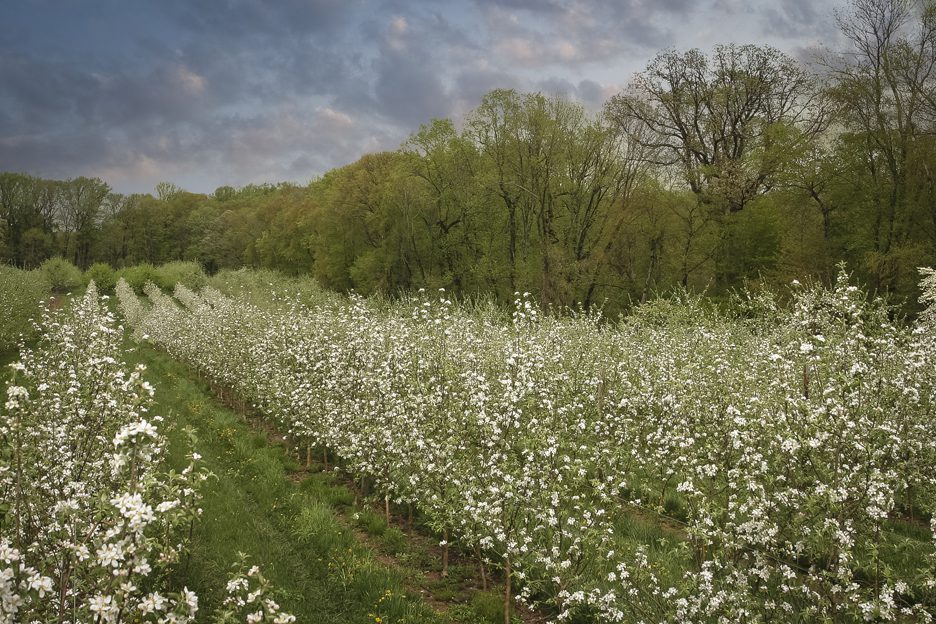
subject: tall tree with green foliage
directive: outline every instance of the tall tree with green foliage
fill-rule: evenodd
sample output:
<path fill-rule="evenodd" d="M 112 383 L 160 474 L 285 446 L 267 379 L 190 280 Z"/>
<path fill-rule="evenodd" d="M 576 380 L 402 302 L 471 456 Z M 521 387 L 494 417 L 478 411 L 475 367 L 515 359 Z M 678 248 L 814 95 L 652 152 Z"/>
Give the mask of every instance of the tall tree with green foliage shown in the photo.
<path fill-rule="evenodd" d="M 773 189 L 789 161 L 789 157 L 825 129 L 827 114 L 816 79 L 790 57 L 768 46 L 717 45 L 709 56 L 695 49 L 686 52 L 666 51 L 659 54 L 634 79 L 627 90 L 609 101 L 608 109 L 632 140 L 646 146 L 648 162 L 678 171 L 678 180 L 696 196 L 695 205 L 685 204 L 678 214 L 683 223 L 682 284 L 688 286 L 691 275 L 705 264 L 717 260 L 723 238 L 733 236 L 731 227 L 722 227 L 726 215 L 738 213 L 758 197 Z"/>
<path fill-rule="evenodd" d="M 608 233 L 621 221 L 614 216 L 620 200 L 635 188 L 640 169 L 628 155 L 625 136 L 602 118 L 592 118 L 578 105 L 559 97 L 550 98 L 538 93 L 522 94 L 507 90 L 496 90 L 487 95 L 469 117 L 465 133 L 482 155 L 482 178 L 488 195 L 496 200 L 506 221 L 507 283 L 511 291 L 522 289 L 536 290 L 544 304 L 570 304 L 576 301 L 592 302 L 598 282 L 593 263 Z"/>
<path fill-rule="evenodd" d="M 90 254 L 93 243 L 98 231 L 102 207 L 111 190 L 107 183 L 98 178 L 77 177 L 63 182 L 60 216 L 64 238 L 63 247 L 63 256 L 73 259 L 74 264 L 82 268 L 87 268 L 92 262 Z"/>
<path fill-rule="evenodd" d="M 464 136 L 459 134 L 451 120 L 436 120 L 423 126 L 409 138 L 402 150 L 410 156 L 406 166 L 412 178 L 413 191 L 422 206 L 411 239 L 416 240 L 415 228 L 419 229 L 425 244 L 432 250 L 437 283 L 430 286 L 445 287 L 456 292 L 482 290 L 488 290 L 496 284 L 496 258 L 500 250 L 491 245 L 490 228 L 496 226 L 491 222 L 486 199 L 479 186 L 480 155 L 476 146 Z"/>
<path fill-rule="evenodd" d="M 16 265 L 23 267 L 35 267 L 50 253 L 54 241 L 52 236 L 54 215 L 59 206 L 60 196 L 60 185 L 56 182 L 44 180 L 20 173 L 0 173 L 0 229 L 9 259 Z"/>
<path fill-rule="evenodd" d="M 714 204 L 727 213 L 738 212 L 756 197 L 770 190 L 792 144 L 817 135 L 825 127 L 826 113 L 816 79 L 791 58 L 778 50 L 764 45 L 717 45 L 709 56 L 694 48 L 685 52 L 667 51 L 660 53 L 633 80 L 628 90 L 612 99 L 609 106 L 613 115 L 623 122 L 636 120 L 630 137 L 653 149 L 652 160 L 658 164 L 677 167 L 684 182 L 703 204 Z"/>
<path fill-rule="evenodd" d="M 826 60 L 834 79 L 830 92 L 836 103 L 843 132 L 839 137 L 840 154 L 848 164 L 852 193 L 846 195 L 850 221 L 845 235 L 851 261 L 867 271 L 875 288 L 907 297 L 916 292 L 916 267 L 936 260 L 933 249 L 936 238 L 936 179 L 932 172 L 936 163 L 932 133 L 936 101 L 936 5 L 930 1 L 910 2 L 903 0 L 852 0 L 847 11 L 837 15 L 841 31 L 851 47 Z"/>

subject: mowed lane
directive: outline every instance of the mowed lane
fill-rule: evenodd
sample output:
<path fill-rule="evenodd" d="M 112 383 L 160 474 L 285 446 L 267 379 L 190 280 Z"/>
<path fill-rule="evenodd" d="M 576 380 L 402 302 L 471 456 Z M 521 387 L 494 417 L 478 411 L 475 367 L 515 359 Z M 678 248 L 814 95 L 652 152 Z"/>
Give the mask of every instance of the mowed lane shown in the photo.
<path fill-rule="evenodd" d="M 224 598 L 224 584 L 242 551 L 282 593 L 277 601 L 301 622 L 344 624 L 354 622 L 406 622 L 410 624 L 434 623 L 444 621 L 418 598 L 407 596 L 398 573 L 386 567 L 340 523 L 331 506 L 353 496 L 344 487 L 333 483 L 330 474 L 314 474 L 304 479 L 290 478 L 300 467 L 278 446 L 253 430 L 243 417 L 220 403 L 206 384 L 196 380 L 192 370 L 146 345 L 131 345 L 126 356 L 130 363 L 142 362 L 148 367 L 147 378 L 156 388 L 154 414 L 166 418 L 162 427 L 170 438 L 170 463 L 178 469 L 184 466 L 189 448 L 187 426 L 197 434 L 196 450 L 215 477 L 204 485 L 203 516 L 195 526 L 190 558 L 183 563 L 180 582 L 197 591 L 208 613 Z"/>

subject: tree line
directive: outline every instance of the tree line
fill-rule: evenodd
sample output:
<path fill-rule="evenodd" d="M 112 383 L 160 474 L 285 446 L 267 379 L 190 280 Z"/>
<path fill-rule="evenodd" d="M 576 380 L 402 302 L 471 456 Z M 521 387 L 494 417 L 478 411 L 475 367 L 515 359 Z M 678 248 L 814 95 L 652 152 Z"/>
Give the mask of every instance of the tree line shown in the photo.
<path fill-rule="evenodd" d="M 517 290 L 535 292 L 543 304 L 622 307 L 677 286 L 724 296 L 745 282 L 782 282 L 806 276 L 829 282 L 842 261 L 875 291 L 914 307 L 918 266 L 936 264 L 936 4 L 898 0 L 855 0 L 836 18 L 848 48 L 816 57 L 808 66 L 775 49 L 757 45 L 718 45 L 711 52 L 663 50 L 595 115 L 564 97 L 504 90 L 490 91 L 460 125 L 447 118 L 426 123 L 398 151 L 369 154 L 304 186 L 291 184 L 221 187 L 211 194 L 193 194 L 164 182 L 150 195 L 118 195 L 102 179 L 43 180 L 22 174 L 0 173 L 0 258 L 26 268 L 59 254 L 83 268 L 98 260 L 116 266 L 196 259 L 209 271 L 246 265 L 314 276 L 330 288 L 368 293 L 440 287 L 462 297 L 485 292 L 508 301 Z"/>

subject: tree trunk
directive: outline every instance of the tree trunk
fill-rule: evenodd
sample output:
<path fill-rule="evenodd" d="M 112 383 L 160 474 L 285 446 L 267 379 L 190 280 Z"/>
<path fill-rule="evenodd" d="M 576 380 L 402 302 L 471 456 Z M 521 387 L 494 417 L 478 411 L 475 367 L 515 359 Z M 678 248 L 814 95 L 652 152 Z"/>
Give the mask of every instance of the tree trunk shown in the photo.
<path fill-rule="evenodd" d="M 443 549 L 442 566 L 441 577 L 448 577 L 449 554 L 448 533 L 447 529 L 443 533 L 443 539 L 444 545 Z"/>
<path fill-rule="evenodd" d="M 510 624 L 511 620 L 511 564 L 509 554 L 505 558 L 505 576 L 504 599 L 504 624 Z"/>
<path fill-rule="evenodd" d="M 516 252 L 517 244 L 516 221 L 515 207 L 511 204 L 508 208 L 509 250 L 509 260 L 510 264 L 509 268 L 510 286 L 510 294 L 511 298 L 517 289 L 516 280 L 517 273 L 516 266 Z"/>
<path fill-rule="evenodd" d="M 486 569 L 483 557 L 483 553 L 479 545 L 475 547 L 476 555 L 478 559 L 480 575 L 481 576 L 482 590 L 486 591 L 488 589 Z"/>

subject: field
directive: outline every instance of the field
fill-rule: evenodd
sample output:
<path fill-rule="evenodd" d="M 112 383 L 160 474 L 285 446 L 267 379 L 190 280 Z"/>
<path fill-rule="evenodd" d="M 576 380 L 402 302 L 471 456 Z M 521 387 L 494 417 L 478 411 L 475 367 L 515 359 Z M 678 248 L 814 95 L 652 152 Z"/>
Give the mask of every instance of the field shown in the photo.
<path fill-rule="evenodd" d="M 185 285 L 144 283 L 141 294 L 121 279 L 113 299 L 102 297 L 94 285 L 59 309 L 46 312 L 40 337 L 26 343 L 10 375 L 0 422 L 3 445 L 1 480 L 0 621 L 437 622 L 529 621 L 614 622 L 807 622 L 930 621 L 936 612 L 933 509 L 936 504 L 936 357 L 931 306 L 911 324 L 851 284 L 843 270 L 832 287 L 795 283 L 783 292 L 751 291 L 720 307 L 684 293 L 653 301 L 616 320 L 581 310 L 545 311 L 520 292 L 511 310 L 483 301 L 454 302 L 442 291 L 390 299 L 336 296 L 307 280 L 239 270 Z M 934 274 L 923 274 L 924 305 L 936 299 Z"/>

